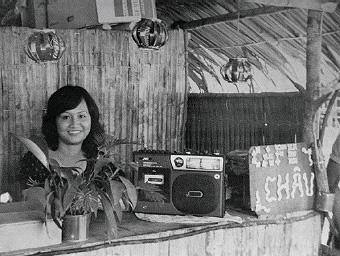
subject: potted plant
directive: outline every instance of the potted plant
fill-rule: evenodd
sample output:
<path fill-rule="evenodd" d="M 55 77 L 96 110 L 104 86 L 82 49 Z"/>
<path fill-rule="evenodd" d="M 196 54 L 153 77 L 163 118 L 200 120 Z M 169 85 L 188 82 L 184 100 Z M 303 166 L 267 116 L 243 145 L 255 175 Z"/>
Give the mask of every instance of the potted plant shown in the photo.
<path fill-rule="evenodd" d="M 86 235 L 78 235 L 77 231 L 69 230 L 67 225 L 71 224 L 71 227 L 77 227 L 82 224 L 84 225 L 83 230 L 88 230 L 88 227 L 91 214 L 97 217 L 97 213 L 99 209 L 103 210 L 107 224 L 107 234 L 109 239 L 117 237 L 118 224 L 122 219 L 123 210 L 129 208 L 134 209 L 137 202 L 137 194 L 136 189 L 132 183 L 126 178 L 122 176 L 122 171 L 121 164 L 115 158 L 111 151 L 111 147 L 126 142 L 112 139 L 99 149 L 100 153 L 97 159 L 83 160 L 93 162 L 93 167 L 90 172 L 84 173 L 77 175 L 78 170 L 74 167 L 65 168 L 59 166 L 57 162 L 52 159 L 48 159 L 41 149 L 32 141 L 26 138 L 20 136 L 16 136 L 37 158 L 49 171 L 49 174 L 45 181 L 44 187 L 37 187 L 32 183 L 32 187 L 26 190 L 25 194 L 35 198 L 43 203 L 46 218 L 50 214 L 57 226 L 63 229 L 63 240 L 74 239 L 82 240 L 86 239 Z"/>

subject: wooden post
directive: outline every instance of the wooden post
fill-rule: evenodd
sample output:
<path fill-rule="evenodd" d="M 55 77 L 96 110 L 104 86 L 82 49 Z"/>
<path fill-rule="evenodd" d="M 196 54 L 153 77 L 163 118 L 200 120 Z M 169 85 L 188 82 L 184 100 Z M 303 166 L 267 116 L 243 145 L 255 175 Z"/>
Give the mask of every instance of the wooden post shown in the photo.
<path fill-rule="evenodd" d="M 313 144 L 317 138 L 315 138 L 316 134 L 316 129 L 319 129 L 318 124 L 315 127 L 315 116 L 318 109 L 321 104 L 320 99 L 323 95 L 321 95 L 320 73 L 321 59 L 322 50 L 321 52 L 322 35 L 321 31 L 322 21 L 322 11 L 308 10 L 307 33 L 306 62 L 306 72 L 307 76 L 306 81 L 306 103 L 304 125 L 303 135 L 304 137 L 304 141 L 309 145 Z M 318 190 L 324 192 L 329 192 L 327 176 L 325 167 L 320 165 L 318 162 L 315 162 L 315 172 Z M 319 151 L 318 145 L 315 145 L 315 151 Z M 315 152 L 316 156 L 319 152 Z M 317 159 L 313 160 L 317 161 Z"/>
<path fill-rule="evenodd" d="M 313 159 L 314 163 L 313 166 L 317 184 L 316 205 L 316 209 L 323 213 L 329 220 L 331 230 L 334 235 L 338 235 L 338 232 L 330 215 L 328 210 L 323 209 L 322 206 L 329 204 L 327 201 L 327 195 L 329 195 L 329 189 L 327 173 L 321 148 L 323 146 L 319 142 L 318 134 L 319 124 L 315 118 L 320 106 L 324 101 L 326 96 L 321 94 L 320 74 L 321 58 L 322 51 L 321 47 L 322 39 L 322 11 L 308 10 L 307 31 L 306 63 L 306 72 L 307 76 L 306 81 L 306 87 L 305 98 L 306 100 L 304 125 L 303 134 L 304 140 L 307 144 L 313 146 Z M 331 205 L 329 208 L 332 209 Z"/>

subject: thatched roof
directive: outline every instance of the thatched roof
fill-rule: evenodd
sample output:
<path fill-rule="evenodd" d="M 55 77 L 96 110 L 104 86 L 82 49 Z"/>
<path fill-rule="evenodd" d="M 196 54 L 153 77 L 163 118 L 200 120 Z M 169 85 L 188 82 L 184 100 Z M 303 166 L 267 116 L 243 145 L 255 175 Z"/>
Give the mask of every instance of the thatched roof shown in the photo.
<path fill-rule="evenodd" d="M 299 6 L 308 4 L 312 8 L 318 2 L 336 4 L 339 0 L 293 0 L 289 1 L 281 0 L 156 0 L 157 17 L 166 22 L 169 28 L 182 28 L 189 32 L 188 55 L 188 69 L 189 81 L 192 86 L 193 91 L 226 92 L 248 92 L 249 88 L 246 83 L 234 84 L 224 81 L 219 71 L 221 66 L 227 62 L 230 57 L 247 57 L 252 65 L 254 76 L 253 82 L 255 92 L 272 91 L 293 91 L 305 87 L 306 79 L 306 59 L 307 9 L 277 6 L 272 6 L 247 2 L 260 2 L 289 4 L 295 2 Z M 340 49 L 339 45 L 340 39 L 340 6 L 334 12 L 323 12 L 322 27 L 323 42 L 322 49 L 323 54 L 321 75 L 321 81 L 324 86 L 337 86 L 339 78 L 340 60 Z M 0 0 L 0 18 L 13 9 L 17 0 Z"/>
<path fill-rule="evenodd" d="M 188 47 L 189 76 L 191 83 L 206 91 L 227 90 L 235 91 L 234 85 L 224 81 L 219 73 L 219 67 L 231 57 L 244 56 L 249 58 L 255 72 L 255 90 L 259 92 L 280 90 L 287 91 L 296 90 L 294 85 L 305 87 L 305 80 L 306 72 L 305 63 L 306 57 L 307 9 L 268 6 L 235 0 L 156 0 L 158 18 L 163 20 L 171 27 L 181 27 L 187 30 L 191 35 Z M 338 83 L 340 64 L 340 7 L 333 12 L 323 12 L 322 27 L 323 42 L 322 46 L 323 60 L 322 58 L 321 82 L 326 86 L 333 86 Z M 209 24 L 214 20 L 215 24 Z"/>

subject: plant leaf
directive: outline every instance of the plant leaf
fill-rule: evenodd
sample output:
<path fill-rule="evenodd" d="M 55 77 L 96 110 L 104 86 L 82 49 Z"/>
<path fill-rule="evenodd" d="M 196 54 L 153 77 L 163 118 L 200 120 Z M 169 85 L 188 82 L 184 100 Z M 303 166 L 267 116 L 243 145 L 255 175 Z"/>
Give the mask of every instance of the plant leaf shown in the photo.
<path fill-rule="evenodd" d="M 123 216 L 123 211 L 120 203 L 117 203 L 113 205 L 114 213 L 117 218 L 119 224 L 122 220 Z"/>
<path fill-rule="evenodd" d="M 130 201 L 133 209 L 136 207 L 137 201 L 137 192 L 135 186 L 127 179 L 121 176 L 119 176 L 120 179 L 124 185 Z"/>
<path fill-rule="evenodd" d="M 13 134 L 13 136 L 14 136 L 24 144 L 27 148 L 49 171 L 49 166 L 47 158 L 43 151 L 40 148 L 40 147 L 31 140 L 27 138 Z"/>
<path fill-rule="evenodd" d="M 61 214 L 62 217 L 65 213 L 70 207 L 74 198 L 76 197 L 79 187 L 82 182 L 82 176 L 78 176 L 72 181 L 68 182 L 68 186 L 64 194 L 63 199 L 63 211 Z"/>
<path fill-rule="evenodd" d="M 95 164 L 94 169 L 94 171 L 95 175 L 99 173 L 102 169 L 104 167 L 108 164 L 112 162 L 112 160 L 108 158 L 100 158 L 102 159 L 98 159 Z"/>
<path fill-rule="evenodd" d="M 116 180 L 110 180 L 109 183 L 110 183 L 110 187 L 111 197 L 114 205 L 118 204 L 120 199 L 122 196 L 123 192 L 125 189 L 124 184 Z"/>
<path fill-rule="evenodd" d="M 46 192 L 44 188 L 40 187 L 30 187 L 30 188 L 23 190 L 23 192 L 22 193 L 25 201 L 37 201 L 41 204 L 41 208 L 42 212 L 43 210 L 46 206 Z"/>
<path fill-rule="evenodd" d="M 97 216 L 97 212 L 99 208 L 99 196 L 97 192 L 96 191 L 92 191 L 90 196 L 89 197 L 89 203 L 88 201 L 90 208 L 91 212 L 93 212 L 96 218 Z"/>
<path fill-rule="evenodd" d="M 53 158 L 49 158 L 49 164 L 55 168 L 57 167 L 61 167 L 60 166 L 58 162 L 58 161 Z"/>
<path fill-rule="evenodd" d="M 117 222 L 115 218 L 113 206 L 107 194 L 102 191 L 98 189 L 97 192 L 100 194 L 102 203 L 104 210 L 105 215 L 107 223 L 107 231 L 108 239 L 111 240 L 118 237 L 118 229 Z"/>
<path fill-rule="evenodd" d="M 144 194 L 145 198 L 151 201 L 155 202 L 159 202 L 164 203 L 164 201 L 166 198 L 163 194 L 159 193 L 162 191 L 157 185 L 148 183 L 140 182 L 139 181 L 137 188 L 138 189 Z"/>
<path fill-rule="evenodd" d="M 136 169 L 137 171 L 140 166 L 138 163 L 134 162 L 130 162 L 129 165 L 132 169 L 136 171 Z"/>
<path fill-rule="evenodd" d="M 51 215 L 53 220 L 57 226 L 61 229 L 62 229 L 62 227 L 59 219 L 60 215 L 61 204 L 60 200 L 56 198 L 53 196 L 50 197 L 54 197 L 53 198 L 51 198 L 51 202 Z"/>

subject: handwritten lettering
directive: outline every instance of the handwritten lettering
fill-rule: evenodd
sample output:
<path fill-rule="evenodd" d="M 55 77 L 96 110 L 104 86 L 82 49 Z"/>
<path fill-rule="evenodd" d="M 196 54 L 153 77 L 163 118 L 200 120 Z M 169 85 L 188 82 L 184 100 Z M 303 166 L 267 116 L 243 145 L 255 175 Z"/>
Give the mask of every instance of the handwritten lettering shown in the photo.
<path fill-rule="evenodd" d="M 259 194 L 259 191 L 256 191 L 256 211 L 258 212 L 262 210 L 267 213 L 271 212 L 270 211 L 270 208 L 266 207 L 261 204 L 261 198 Z"/>
<path fill-rule="evenodd" d="M 307 149 L 304 147 L 302 147 L 301 151 L 306 154 L 308 155 L 309 165 L 312 166 L 313 164 L 312 156 L 312 152 L 311 148 Z"/>
<path fill-rule="evenodd" d="M 301 173 L 300 167 L 295 166 L 293 174 L 287 172 L 283 179 L 283 177 L 280 174 L 275 177 L 266 176 L 264 186 L 265 198 L 266 202 L 270 203 L 276 201 L 282 201 L 284 197 L 286 200 L 293 199 L 297 196 L 303 197 L 306 196 L 313 196 L 314 192 L 314 173 L 310 173 L 310 178 L 307 177 L 307 173 Z M 283 197 L 283 192 L 287 196 Z"/>
<path fill-rule="evenodd" d="M 291 143 L 287 144 L 282 144 L 258 146 L 253 146 L 250 152 L 249 179 L 252 191 L 256 191 L 256 195 L 251 193 L 251 208 L 257 212 L 276 214 L 274 213 L 288 212 L 308 209 L 312 209 L 313 205 L 315 190 L 315 175 L 312 171 L 310 166 L 313 164 L 312 159 L 312 152 L 311 148 L 307 148 L 304 143 Z"/>
<path fill-rule="evenodd" d="M 276 177 L 272 178 L 268 176 L 266 178 L 265 186 L 264 190 L 265 188 L 265 198 L 267 202 L 271 202 L 276 201 L 276 198 L 272 196 L 270 196 L 271 192 L 269 188 L 269 184 L 270 182 L 274 182 L 276 181 Z"/>
<path fill-rule="evenodd" d="M 293 175 L 293 180 L 291 196 L 293 198 L 295 198 L 295 194 L 297 189 L 299 189 L 300 193 L 300 197 L 303 197 L 304 195 L 303 187 L 301 178 L 301 174 L 300 173 L 296 173 L 294 174 Z"/>
<path fill-rule="evenodd" d="M 283 184 L 281 175 L 278 175 L 277 184 L 277 196 L 278 196 L 277 200 L 280 201 L 281 201 L 283 197 L 282 196 L 282 191 L 284 190 L 286 194 L 286 199 L 290 199 L 289 186 L 289 174 L 288 172 L 285 176 L 285 181 Z"/>
<path fill-rule="evenodd" d="M 303 178 L 305 185 L 306 192 L 305 192 L 307 196 L 313 196 L 314 186 L 314 173 L 311 173 L 311 176 L 309 185 L 308 187 L 308 181 L 307 174 L 305 173 L 303 173 Z M 309 187 L 309 190 L 308 188 Z"/>

